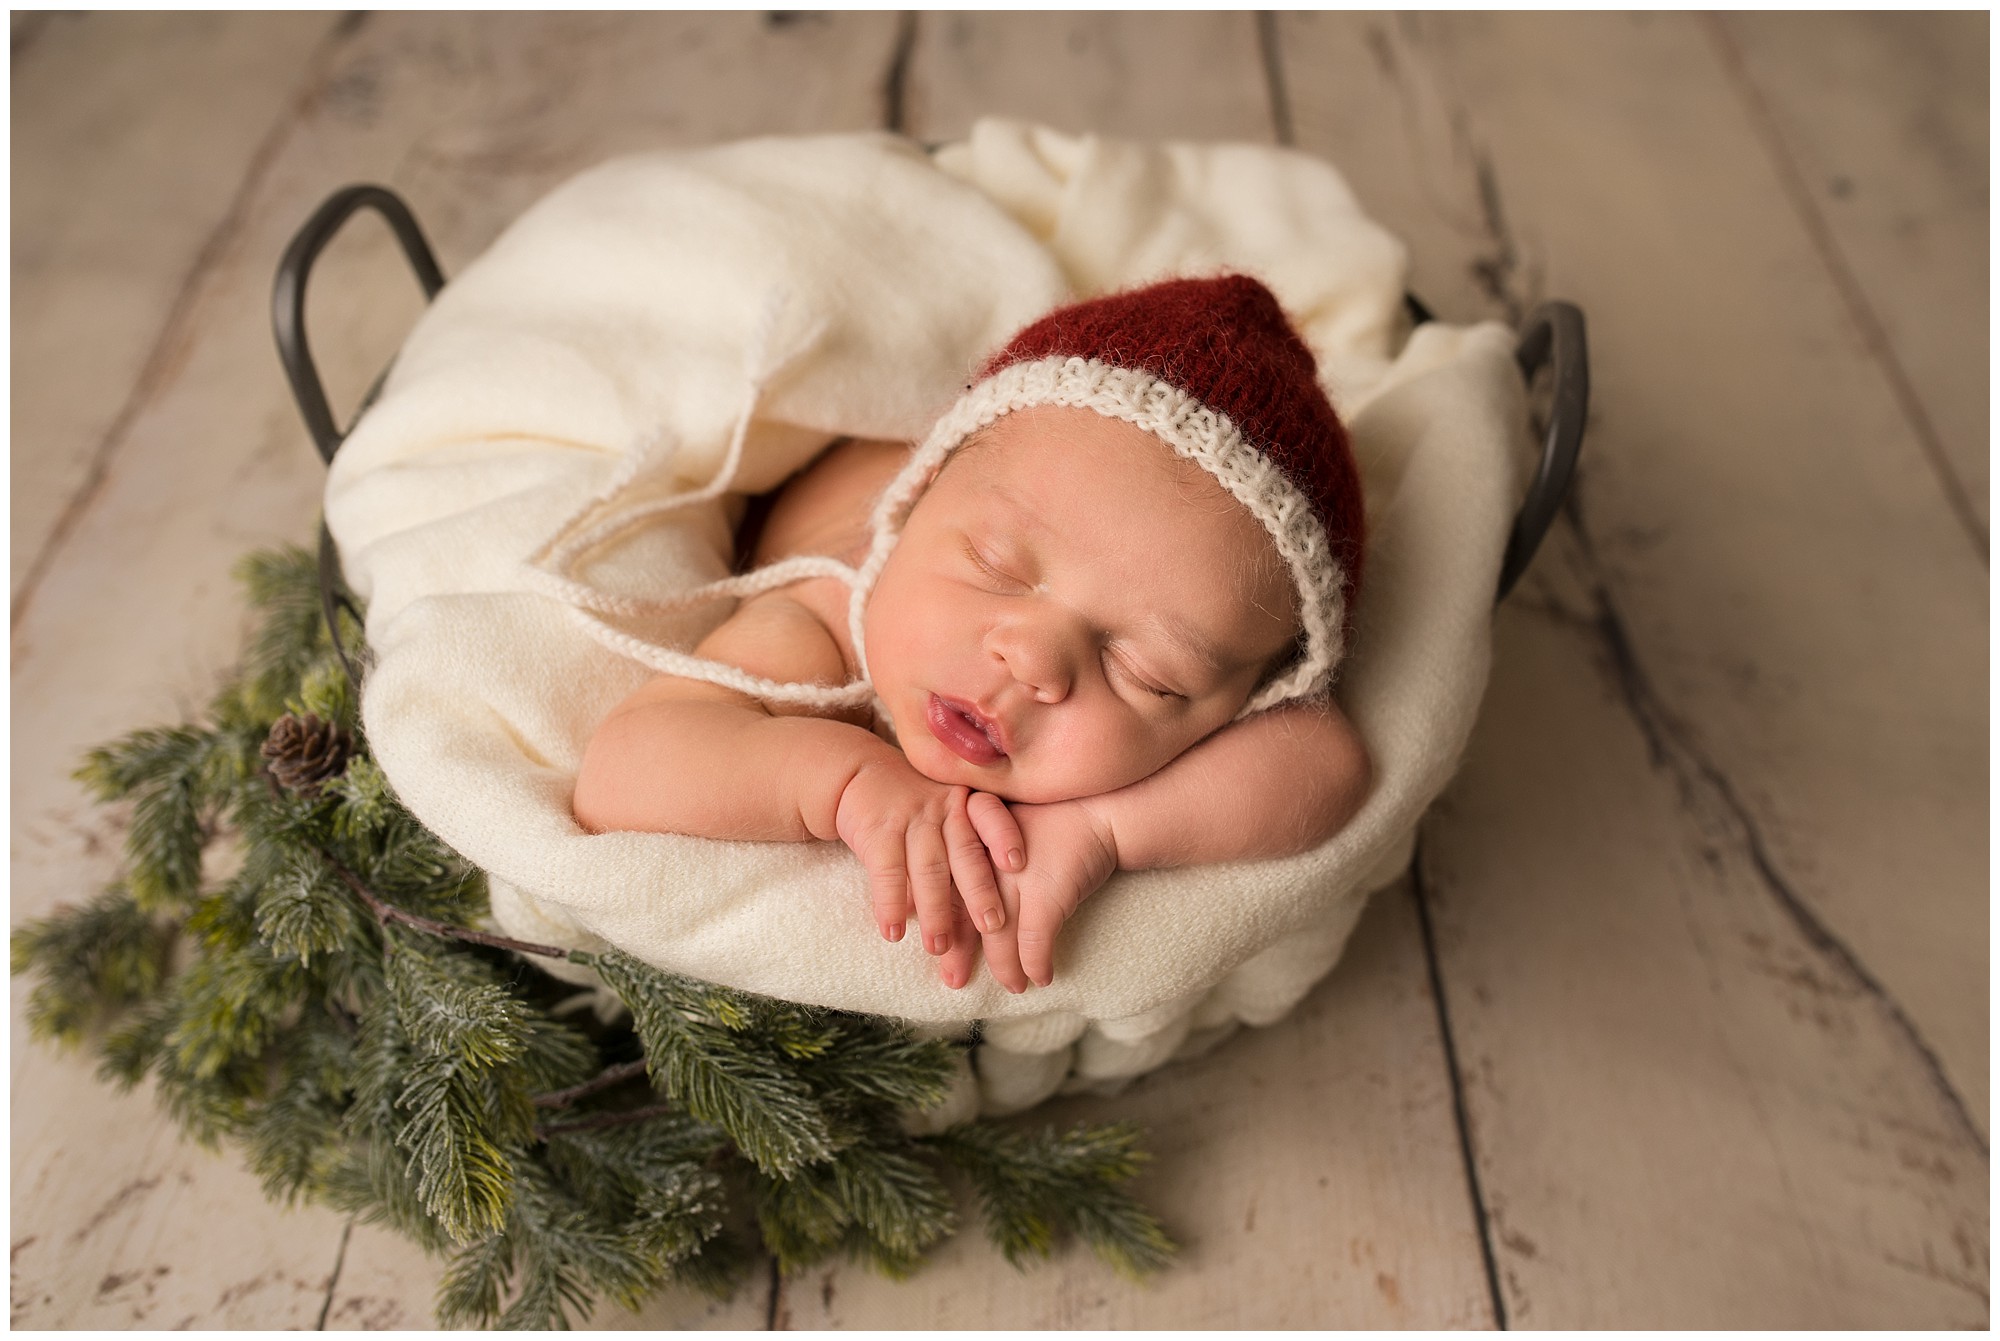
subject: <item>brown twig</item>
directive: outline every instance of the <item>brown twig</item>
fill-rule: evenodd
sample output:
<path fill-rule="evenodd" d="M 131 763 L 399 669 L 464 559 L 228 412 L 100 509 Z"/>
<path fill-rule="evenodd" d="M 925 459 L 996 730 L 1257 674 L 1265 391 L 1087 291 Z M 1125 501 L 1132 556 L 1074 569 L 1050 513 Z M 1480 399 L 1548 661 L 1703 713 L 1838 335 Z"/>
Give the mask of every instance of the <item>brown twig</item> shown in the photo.
<path fill-rule="evenodd" d="M 390 904 L 371 891 L 359 877 L 322 851 L 322 856 L 344 883 L 364 901 L 382 924 L 398 923 L 437 937 L 460 940 L 515 952 L 559 959 L 569 959 L 569 951 L 559 947 L 526 942 L 471 929 L 420 916 Z"/>
<path fill-rule="evenodd" d="M 323 848 L 312 845 L 315 852 L 370 909 L 381 924 L 398 923 L 440 938 L 454 939 L 521 953 L 566 960 L 571 958 L 571 951 L 558 947 L 521 941 L 447 923 L 415 914 L 388 903 L 366 886 L 364 882 Z M 274 796 L 282 796 L 285 790 L 267 767 L 262 772 L 267 786 Z"/>
<path fill-rule="evenodd" d="M 537 1126 L 534 1133 L 537 1140 L 546 1141 L 550 1136 L 626 1125 L 681 1112 L 671 1104 L 661 1104 L 641 1108 L 602 1114 L 574 1121 Z"/>
<path fill-rule="evenodd" d="M 610 1088 L 627 1080 L 645 1075 L 648 1063 L 642 1059 L 636 1061 L 610 1066 L 592 1079 L 566 1089 L 533 1096 L 532 1102 L 536 1107 L 553 1108 L 567 1107 L 577 1100 Z"/>

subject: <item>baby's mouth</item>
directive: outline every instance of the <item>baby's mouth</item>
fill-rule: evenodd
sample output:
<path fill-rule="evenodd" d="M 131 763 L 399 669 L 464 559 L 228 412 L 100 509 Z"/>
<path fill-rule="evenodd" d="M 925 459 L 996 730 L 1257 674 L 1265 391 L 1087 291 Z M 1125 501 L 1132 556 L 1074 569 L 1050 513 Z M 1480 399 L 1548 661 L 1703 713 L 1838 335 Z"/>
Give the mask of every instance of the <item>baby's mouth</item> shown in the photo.
<path fill-rule="evenodd" d="M 933 735 L 948 749 L 962 758 L 977 765 L 991 764 L 1006 756 L 999 727 L 967 704 L 932 694 L 927 704 L 926 721 Z"/>

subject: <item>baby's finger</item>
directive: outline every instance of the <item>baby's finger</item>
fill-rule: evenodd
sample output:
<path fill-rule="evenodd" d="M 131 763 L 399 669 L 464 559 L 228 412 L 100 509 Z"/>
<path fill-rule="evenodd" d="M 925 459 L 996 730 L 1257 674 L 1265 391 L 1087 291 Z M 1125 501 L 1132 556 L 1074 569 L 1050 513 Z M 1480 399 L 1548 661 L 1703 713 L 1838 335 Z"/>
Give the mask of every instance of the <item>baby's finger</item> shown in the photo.
<path fill-rule="evenodd" d="M 1022 968 L 1030 979 L 1040 986 L 1047 987 L 1053 981 L 1053 950 L 1056 938 L 1066 919 L 1065 911 L 1056 900 L 1045 899 L 1025 902 L 1017 915 L 1019 923 L 1018 946 Z"/>
<path fill-rule="evenodd" d="M 954 792 L 943 830 L 954 882 L 971 925 L 983 932 L 998 931 L 1005 923 L 1004 906 L 997 888 L 988 851 L 967 815 L 965 789 L 957 788 Z"/>
<path fill-rule="evenodd" d="M 934 824 L 918 822 L 908 832 L 909 885 L 914 896 L 925 949 L 934 956 L 944 953 L 951 941 L 953 898 L 952 871 L 942 831 Z"/>
<path fill-rule="evenodd" d="M 1030 984 L 1028 976 L 1022 966 L 1018 942 L 1018 916 L 996 932 L 984 933 L 981 939 L 981 949 L 992 977 L 1011 993 L 1018 994 L 1025 991 Z"/>
<path fill-rule="evenodd" d="M 877 842 L 861 857 L 869 876 L 871 902 L 880 932 L 887 941 L 896 942 L 903 938 L 908 912 L 909 879 L 904 863 L 905 851 L 899 835 L 890 841 Z"/>
<path fill-rule="evenodd" d="M 1002 800 L 990 793 L 974 791 L 968 799 L 967 812 L 972 824 L 997 867 L 1015 873 L 1024 870 L 1026 863 L 1025 842 L 1017 820 Z"/>
<path fill-rule="evenodd" d="M 979 936 L 966 918 L 963 908 L 955 905 L 951 945 L 938 960 L 940 980 L 953 991 L 964 987 L 970 978 L 979 947 Z"/>

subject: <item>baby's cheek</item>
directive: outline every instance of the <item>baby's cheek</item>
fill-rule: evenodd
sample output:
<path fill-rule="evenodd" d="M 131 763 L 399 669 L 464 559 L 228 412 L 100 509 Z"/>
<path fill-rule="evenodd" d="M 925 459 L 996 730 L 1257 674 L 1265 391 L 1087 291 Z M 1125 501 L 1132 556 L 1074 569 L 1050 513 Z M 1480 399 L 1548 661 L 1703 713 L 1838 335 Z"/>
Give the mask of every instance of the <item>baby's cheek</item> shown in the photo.
<path fill-rule="evenodd" d="M 1103 794 L 1138 781 L 1160 768 L 1175 752 L 1142 725 L 1118 719 L 1114 714 L 1105 713 L 1074 722 L 1055 744 L 1052 786 L 1066 799 Z"/>

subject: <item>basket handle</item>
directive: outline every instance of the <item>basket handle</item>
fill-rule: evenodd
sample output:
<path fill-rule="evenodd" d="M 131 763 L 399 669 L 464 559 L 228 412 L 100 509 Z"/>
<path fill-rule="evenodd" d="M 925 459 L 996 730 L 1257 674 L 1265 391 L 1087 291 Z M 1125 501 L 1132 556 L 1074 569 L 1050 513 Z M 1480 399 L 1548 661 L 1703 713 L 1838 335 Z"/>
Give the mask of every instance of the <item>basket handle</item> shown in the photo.
<path fill-rule="evenodd" d="M 349 218 L 363 208 L 371 208 L 383 217 L 395 234 L 428 299 L 434 298 L 444 285 L 444 276 L 410 209 L 396 194 L 378 185 L 357 185 L 344 188 L 327 199 L 292 239 L 280 263 L 273 290 L 273 324 L 279 354 L 300 413 L 324 462 L 330 463 L 347 432 L 337 426 L 311 354 L 305 328 L 306 281 L 318 256 Z"/>
<path fill-rule="evenodd" d="M 1552 365 L 1552 404 L 1537 472 L 1515 519 L 1503 559 L 1495 601 L 1503 601 L 1528 566 L 1570 487 L 1586 424 L 1589 395 L 1589 375 L 1583 313 L 1571 302 L 1551 301 L 1536 308 L 1525 319 L 1517 341 L 1516 360 L 1528 384 L 1544 365 Z"/>
<path fill-rule="evenodd" d="M 355 184 L 329 196 L 292 239 L 281 260 L 273 288 L 272 313 L 276 344 L 299 412 L 323 461 L 330 464 L 347 433 L 336 424 L 310 349 L 305 327 L 305 299 L 308 276 L 319 255 L 350 217 L 363 208 L 373 208 L 391 226 L 429 301 L 443 288 L 444 276 L 412 212 L 402 199 L 384 187 Z M 322 520 L 319 537 L 318 572 L 322 611 L 331 642 L 351 684 L 358 688 L 361 678 L 343 643 L 336 611 L 343 605 L 358 619 L 355 605 L 339 588 L 338 558 L 330 533 Z M 381 386 L 379 378 L 362 403 L 364 410 Z"/>

